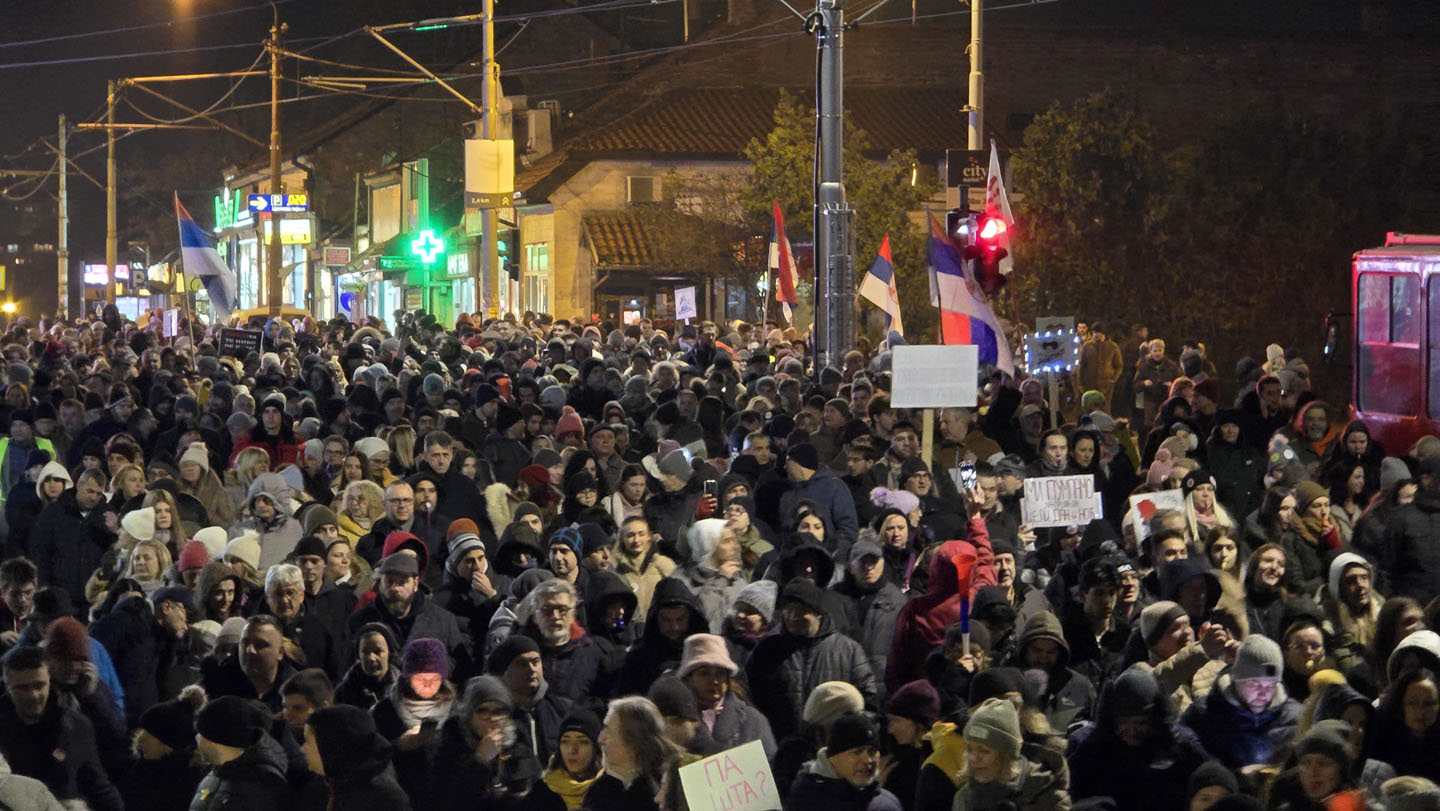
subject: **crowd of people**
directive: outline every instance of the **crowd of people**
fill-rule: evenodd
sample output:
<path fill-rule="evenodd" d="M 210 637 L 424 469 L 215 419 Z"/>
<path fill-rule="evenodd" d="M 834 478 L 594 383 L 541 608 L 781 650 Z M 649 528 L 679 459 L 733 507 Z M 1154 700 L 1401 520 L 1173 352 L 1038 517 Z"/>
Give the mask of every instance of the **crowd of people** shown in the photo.
<path fill-rule="evenodd" d="M 165 340 L 158 319 L 129 323 L 111 309 L 88 321 L 19 321 L 2 337 L 0 569 L 0 809 L 520 809 L 544 811 L 731 807 L 686 793 L 679 770 L 715 754 L 758 742 L 782 808 L 842 811 L 1440 808 L 1440 634 L 1440 473 L 1440 437 L 1393 449 L 1312 393 L 1306 363 L 1276 345 L 1223 379 L 1196 340 L 1174 357 L 1138 326 L 1121 346 L 1090 322 L 1067 397 L 1047 398 L 1041 379 L 985 369 L 977 405 L 938 409 L 930 444 L 924 414 L 891 407 L 892 334 L 817 369 L 804 336 L 774 323 L 672 325 L 460 316 L 452 327 L 420 312 L 384 322 L 266 322 L 260 353 L 221 355 L 215 333 Z M 1091 476 L 1104 515 L 1082 526 L 1029 527 L 1021 501 L 1028 477 Z"/>

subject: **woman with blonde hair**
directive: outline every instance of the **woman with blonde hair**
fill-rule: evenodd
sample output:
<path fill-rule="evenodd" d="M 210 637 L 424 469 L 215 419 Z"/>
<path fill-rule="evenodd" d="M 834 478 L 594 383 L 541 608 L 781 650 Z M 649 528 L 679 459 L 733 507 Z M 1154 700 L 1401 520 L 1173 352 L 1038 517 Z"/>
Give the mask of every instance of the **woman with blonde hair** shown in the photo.
<path fill-rule="evenodd" d="M 406 476 L 415 466 L 416 431 L 412 426 L 405 424 L 395 425 L 387 439 L 387 443 L 391 451 L 389 470 L 397 476 Z"/>
<path fill-rule="evenodd" d="M 1204 468 L 1195 468 L 1182 477 L 1181 488 L 1185 498 L 1185 510 L 1189 535 L 1193 549 L 1203 548 L 1205 541 L 1220 531 L 1234 532 L 1236 523 L 1223 505 L 1219 503 L 1216 494 L 1216 481 Z"/>
<path fill-rule="evenodd" d="M 243 504 L 247 499 L 250 486 L 259 474 L 270 470 L 270 454 L 265 448 L 252 445 L 241 450 L 236 456 L 233 468 L 227 472 L 226 489 L 235 505 Z"/>
<path fill-rule="evenodd" d="M 368 534 L 373 523 L 385 514 L 384 501 L 384 491 L 372 481 L 363 480 L 350 483 L 343 492 L 341 503 L 336 511 L 337 525 L 341 535 L 348 539 L 352 545 L 357 544 L 361 538 Z"/>
<path fill-rule="evenodd" d="M 111 481 L 111 490 L 110 505 L 118 510 L 130 501 L 143 495 L 146 491 L 146 482 L 144 472 L 140 466 L 132 464 L 127 464 L 118 469 Z"/>

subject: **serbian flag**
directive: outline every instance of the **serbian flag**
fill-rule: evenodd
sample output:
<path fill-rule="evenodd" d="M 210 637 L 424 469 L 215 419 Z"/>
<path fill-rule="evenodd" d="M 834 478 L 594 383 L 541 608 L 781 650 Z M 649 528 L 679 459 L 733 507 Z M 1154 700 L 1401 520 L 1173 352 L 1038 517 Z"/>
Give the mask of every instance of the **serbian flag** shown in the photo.
<path fill-rule="evenodd" d="M 1010 348 L 998 321 L 969 270 L 969 263 L 963 260 L 953 241 L 948 237 L 942 224 L 927 211 L 930 230 L 928 253 L 932 301 L 940 310 L 941 319 L 942 343 L 947 345 L 972 344 L 977 346 L 979 361 L 989 363 L 1010 374 L 1015 374 Z"/>
<path fill-rule="evenodd" d="M 227 321 L 236 304 L 237 284 L 235 274 L 225 263 L 213 246 L 208 238 L 179 200 L 178 193 L 174 194 L 174 203 L 178 224 L 183 271 L 193 277 L 201 279 L 206 288 L 213 309 L 219 322 Z"/>
<path fill-rule="evenodd" d="M 777 201 L 773 201 L 773 226 L 769 252 L 769 269 L 776 279 L 775 299 L 780 302 L 787 322 L 793 323 L 792 306 L 798 302 L 796 295 L 796 267 L 790 243 L 785 233 L 782 213 Z"/>
<path fill-rule="evenodd" d="M 892 329 L 903 337 L 904 333 L 888 234 L 882 240 L 877 257 L 862 280 L 857 293 L 887 313 L 887 329 Z"/>
<path fill-rule="evenodd" d="M 969 654 L 970 608 L 970 598 L 973 588 L 977 554 L 973 546 L 967 544 L 950 559 L 955 567 L 958 581 L 959 613 L 958 621 L 964 636 L 963 650 Z"/>
<path fill-rule="evenodd" d="M 1013 252 L 1010 245 L 1010 235 L 1014 225 L 1014 218 L 1003 182 L 997 148 L 992 138 L 986 187 L 985 214 L 1002 219 L 1007 227 L 999 238 L 1000 246 L 1006 250 L 1006 256 L 999 261 L 998 266 L 999 273 L 1003 276 L 1008 275 L 1013 271 Z"/>

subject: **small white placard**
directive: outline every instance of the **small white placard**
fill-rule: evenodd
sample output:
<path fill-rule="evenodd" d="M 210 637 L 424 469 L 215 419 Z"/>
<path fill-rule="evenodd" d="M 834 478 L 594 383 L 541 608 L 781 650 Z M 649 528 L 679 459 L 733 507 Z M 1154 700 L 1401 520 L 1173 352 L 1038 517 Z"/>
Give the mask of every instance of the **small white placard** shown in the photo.
<path fill-rule="evenodd" d="M 688 287 L 675 289 L 676 319 L 683 321 L 698 317 L 696 305 L 696 287 Z"/>
<path fill-rule="evenodd" d="M 973 407 L 977 401 L 978 347 L 973 345 L 921 346 L 896 346 L 892 351 L 892 376 L 891 405 L 897 408 L 924 408 Z"/>
<path fill-rule="evenodd" d="M 1103 509 L 1100 498 L 1094 488 L 1094 477 L 1089 474 L 1071 476 L 1035 477 L 1026 478 L 1024 482 L 1024 495 L 1021 502 L 1022 522 L 1032 527 L 1057 527 L 1074 526 L 1082 528 L 1092 520 L 1103 517 Z"/>

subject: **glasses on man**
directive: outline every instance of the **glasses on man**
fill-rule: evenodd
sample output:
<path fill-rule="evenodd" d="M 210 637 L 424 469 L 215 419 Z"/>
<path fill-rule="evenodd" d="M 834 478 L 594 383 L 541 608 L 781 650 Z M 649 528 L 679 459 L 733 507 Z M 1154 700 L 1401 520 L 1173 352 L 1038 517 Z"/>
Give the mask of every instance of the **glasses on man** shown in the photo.
<path fill-rule="evenodd" d="M 539 612 L 544 615 L 551 616 L 564 616 L 570 614 L 573 610 L 573 606 L 568 604 L 555 603 L 553 604 L 541 604 L 539 607 Z"/>

